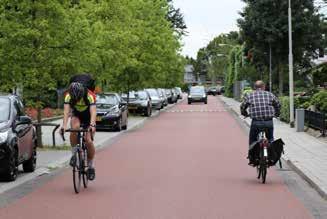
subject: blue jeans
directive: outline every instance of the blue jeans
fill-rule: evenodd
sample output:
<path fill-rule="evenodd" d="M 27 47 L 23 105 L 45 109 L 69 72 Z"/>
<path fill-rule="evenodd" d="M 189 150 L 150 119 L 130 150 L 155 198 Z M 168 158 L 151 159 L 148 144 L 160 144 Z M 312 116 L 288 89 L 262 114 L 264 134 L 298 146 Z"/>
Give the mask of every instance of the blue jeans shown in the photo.
<path fill-rule="evenodd" d="M 274 141 L 274 135 L 273 133 L 274 129 L 273 124 L 273 120 L 261 121 L 256 120 L 252 120 L 249 137 L 249 145 L 257 141 L 258 135 L 261 131 L 266 130 L 266 136 L 269 141 L 272 142 Z"/>

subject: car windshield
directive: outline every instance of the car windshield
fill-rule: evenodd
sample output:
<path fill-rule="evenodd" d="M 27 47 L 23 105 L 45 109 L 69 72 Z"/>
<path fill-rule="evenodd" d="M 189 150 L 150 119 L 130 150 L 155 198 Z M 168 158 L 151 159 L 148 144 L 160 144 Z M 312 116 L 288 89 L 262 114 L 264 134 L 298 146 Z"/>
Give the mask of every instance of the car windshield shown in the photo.
<path fill-rule="evenodd" d="M 129 93 L 129 98 L 132 99 L 137 98 L 137 93 L 133 91 L 132 91 L 130 92 Z M 125 93 L 121 95 L 122 98 L 127 99 L 127 94 Z"/>
<path fill-rule="evenodd" d="M 147 95 L 145 91 L 139 91 L 135 94 L 137 94 L 138 98 L 143 100 L 147 99 Z"/>
<path fill-rule="evenodd" d="M 96 100 L 97 105 L 108 106 L 117 105 L 118 103 L 118 101 L 115 95 L 98 95 L 97 98 L 97 102 Z"/>
<path fill-rule="evenodd" d="M 10 112 L 10 102 L 8 98 L 6 98 L 0 97 L 0 122 L 4 122 L 9 120 Z"/>
<path fill-rule="evenodd" d="M 204 93 L 204 89 L 200 87 L 192 87 L 190 91 L 191 94 L 203 94 Z"/>
<path fill-rule="evenodd" d="M 154 89 L 148 89 L 147 91 L 149 92 L 150 96 L 155 97 L 153 96 L 158 97 L 159 96 L 157 91 Z"/>

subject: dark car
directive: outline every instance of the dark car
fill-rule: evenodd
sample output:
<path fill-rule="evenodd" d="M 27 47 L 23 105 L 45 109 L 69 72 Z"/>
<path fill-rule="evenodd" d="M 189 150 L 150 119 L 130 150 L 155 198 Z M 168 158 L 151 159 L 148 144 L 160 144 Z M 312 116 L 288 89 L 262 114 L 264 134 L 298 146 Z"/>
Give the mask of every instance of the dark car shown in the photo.
<path fill-rule="evenodd" d="M 163 104 L 162 100 L 159 95 L 158 91 L 156 89 L 152 89 L 152 88 L 150 89 L 146 89 L 146 90 L 149 94 L 151 98 L 152 108 L 158 110 L 162 109 L 163 108 Z"/>
<path fill-rule="evenodd" d="M 167 99 L 168 103 L 172 103 L 172 93 L 171 89 L 165 89 L 164 88 Z"/>
<path fill-rule="evenodd" d="M 202 86 L 193 86 L 195 87 L 191 87 L 190 90 L 188 97 L 188 104 L 190 104 L 194 102 L 205 102 L 203 103 L 207 104 L 207 96 L 205 90 L 206 89 Z"/>
<path fill-rule="evenodd" d="M 36 151 L 36 133 L 31 118 L 25 115 L 23 104 L 19 97 L 12 95 L 0 95 L 0 175 L 6 180 L 13 181 L 17 178 L 18 166 L 22 163 L 24 172 L 33 172 L 36 167 L 37 152 Z"/>
<path fill-rule="evenodd" d="M 128 108 L 129 112 L 135 113 L 142 114 L 148 117 L 151 116 L 152 112 L 152 107 L 150 95 L 145 91 L 143 90 L 135 92 L 134 91 L 130 92 L 129 95 Z M 127 94 L 122 94 L 122 98 L 127 102 Z"/>
<path fill-rule="evenodd" d="M 207 95 L 213 95 L 214 96 L 218 94 L 219 92 L 217 88 L 217 87 L 212 86 L 214 87 L 209 87 L 207 91 Z"/>
<path fill-rule="evenodd" d="M 177 103 L 178 99 L 178 92 L 173 88 L 171 89 L 170 89 L 172 93 L 172 98 L 171 103 Z"/>
<path fill-rule="evenodd" d="M 183 93 L 181 88 L 179 87 L 175 87 L 176 93 L 177 91 L 178 99 L 183 99 Z"/>
<path fill-rule="evenodd" d="M 106 129 L 120 131 L 123 129 L 125 130 L 127 129 L 128 121 L 128 111 L 126 102 L 122 100 L 118 94 L 114 93 L 107 93 L 103 94 L 98 94 L 96 98 L 97 113 L 96 124 L 96 128 L 101 130 Z"/>
<path fill-rule="evenodd" d="M 161 99 L 163 103 L 163 105 L 164 107 L 168 105 L 168 99 L 166 95 L 166 93 L 164 89 L 158 88 L 160 89 L 157 89 L 158 92 Z"/>
<path fill-rule="evenodd" d="M 219 94 L 224 94 L 225 90 L 224 86 L 221 86 L 219 89 Z"/>

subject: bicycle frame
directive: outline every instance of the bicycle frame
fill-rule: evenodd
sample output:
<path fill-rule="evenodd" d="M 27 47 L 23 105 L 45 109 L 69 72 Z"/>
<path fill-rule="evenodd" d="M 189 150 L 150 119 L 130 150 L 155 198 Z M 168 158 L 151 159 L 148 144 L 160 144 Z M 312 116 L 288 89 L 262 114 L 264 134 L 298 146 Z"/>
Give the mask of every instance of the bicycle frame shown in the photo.
<path fill-rule="evenodd" d="M 257 166 L 258 178 L 259 180 L 260 178 L 262 179 L 262 183 L 265 183 L 266 181 L 267 168 L 269 167 L 268 164 L 268 152 L 269 142 L 267 138 L 266 139 L 266 134 L 265 130 L 263 131 L 261 131 L 258 136 L 258 140 L 260 143 L 260 155 L 259 166 Z"/>
<path fill-rule="evenodd" d="M 73 181 L 75 193 L 79 193 L 81 184 L 81 177 L 83 182 L 84 188 L 87 188 L 88 184 L 87 167 L 88 169 L 87 149 L 85 141 L 85 137 L 89 130 L 80 128 L 81 129 L 69 129 L 65 131 L 68 132 L 73 132 L 77 133 L 78 143 L 78 144 L 74 146 L 77 148 L 74 155 L 77 160 L 77 161 L 73 167 Z M 61 136 L 63 136 L 63 140 L 65 140 L 64 135 Z"/>

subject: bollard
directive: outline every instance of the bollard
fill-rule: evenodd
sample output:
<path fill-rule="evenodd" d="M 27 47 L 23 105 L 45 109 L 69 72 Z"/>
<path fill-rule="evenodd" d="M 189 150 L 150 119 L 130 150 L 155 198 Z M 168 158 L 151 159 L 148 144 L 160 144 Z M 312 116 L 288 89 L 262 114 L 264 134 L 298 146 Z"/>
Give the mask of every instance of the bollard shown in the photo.
<path fill-rule="evenodd" d="M 298 132 L 304 132 L 305 118 L 305 110 L 303 109 L 296 109 L 296 122 L 295 120 L 296 130 Z"/>

